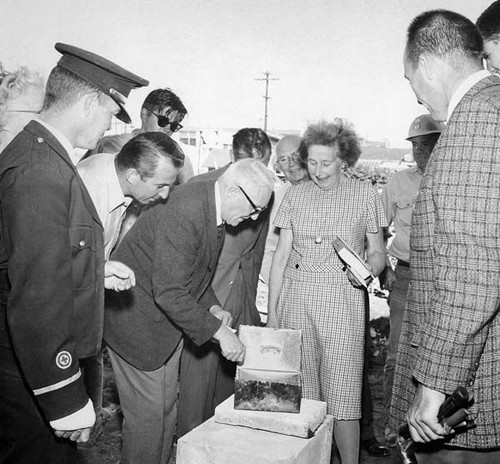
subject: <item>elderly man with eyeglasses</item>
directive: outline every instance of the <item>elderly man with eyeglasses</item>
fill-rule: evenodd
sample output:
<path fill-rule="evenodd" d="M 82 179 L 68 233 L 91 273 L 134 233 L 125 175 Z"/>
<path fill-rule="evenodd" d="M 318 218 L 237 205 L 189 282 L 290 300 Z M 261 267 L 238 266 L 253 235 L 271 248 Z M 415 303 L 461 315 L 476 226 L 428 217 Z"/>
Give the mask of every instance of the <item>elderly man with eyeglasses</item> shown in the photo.
<path fill-rule="evenodd" d="M 223 308 L 233 316 L 232 327 L 236 329 L 241 325 L 260 325 L 261 321 L 256 305 L 257 288 L 269 223 L 269 211 L 263 211 L 254 194 L 244 186 L 238 185 L 240 195 L 252 209 L 247 213 L 246 220 L 235 226 L 226 227 L 225 240 L 211 285 Z M 182 355 L 177 433 L 179 437 L 185 434 L 212 416 L 216 406 L 234 393 L 234 379 L 236 364 L 224 358 L 219 348 L 210 342 L 199 346 L 187 341 Z M 271 154 L 271 144 L 265 132 L 258 128 L 244 128 L 234 134 L 232 154 L 235 161 L 251 157 L 267 167 Z M 194 177 L 192 181 L 216 180 L 226 173 L 232 164 L 222 168 Z"/>

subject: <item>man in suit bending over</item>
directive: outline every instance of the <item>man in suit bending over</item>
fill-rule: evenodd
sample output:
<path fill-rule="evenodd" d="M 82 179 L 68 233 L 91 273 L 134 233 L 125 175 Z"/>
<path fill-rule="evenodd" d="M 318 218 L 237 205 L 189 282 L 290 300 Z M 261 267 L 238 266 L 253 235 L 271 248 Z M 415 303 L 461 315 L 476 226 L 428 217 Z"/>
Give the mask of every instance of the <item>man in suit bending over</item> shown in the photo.
<path fill-rule="evenodd" d="M 269 225 L 269 209 L 263 213 L 250 217 L 236 226 L 226 226 L 224 244 L 217 263 L 217 267 L 212 282 L 212 287 L 222 307 L 232 315 L 234 328 L 238 329 L 239 325 L 260 325 L 260 317 L 256 305 L 256 298 L 259 275 L 263 257 L 265 242 Z M 202 423 L 213 415 L 216 406 L 234 393 L 234 380 L 236 364 L 227 360 L 221 355 L 220 348 L 212 343 L 206 343 L 200 346 L 186 339 L 181 362 L 179 406 L 177 436 L 180 437 Z M 264 166 L 268 165 L 271 153 L 271 144 L 265 132 L 258 128 L 245 128 L 238 131 L 233 137 L 233 146 L 232 153 L 235 161 L 250 158 L 260 161 Z M 217 180 L 228 168 L 230 164 L 222 168 L 194 177 L 192 181 Z"/>
<path fill-rule="evenodd" d="M 116 250 L 114 258 L 131 267 L 136 272 L 136 287 L 127 292 L 116 294 L 105 310 L 105 339 L 109 349 L 124 417 L 122 437 L 122 463 L 166 463 L 169 459 L 177 412 L 177 387 L 179 363 L 183 334 L 199 345 L 212 340 L 219 343 L 223 356 L 231 361 L 240 362 L 244 359 L 245 348 L 230 329 L 231 315 L 223 310 L 210 285 L 224 237 L 224 225 L 236 226 L 247 218 L 258 216 L 267 206 L 273 190 L 273 176 L 263 164 L 255 160 L 242 160 L 230 166 L 220 179 L 186 184 L 173 190 L 166 203 L 155 205 L 143 213 L 141 220 L 136 222 Z"/>

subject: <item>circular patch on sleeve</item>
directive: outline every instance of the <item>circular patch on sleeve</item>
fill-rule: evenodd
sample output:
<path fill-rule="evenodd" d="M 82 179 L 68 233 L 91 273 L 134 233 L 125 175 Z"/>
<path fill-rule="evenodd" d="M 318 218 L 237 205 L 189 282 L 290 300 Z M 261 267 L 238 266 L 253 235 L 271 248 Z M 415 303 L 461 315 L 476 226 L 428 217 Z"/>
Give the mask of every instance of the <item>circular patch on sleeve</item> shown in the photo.
<path fill-rule="evenodd" d="M 62 351 L 57 354 L 56 359 L 56 365 L 61 369 L 65 369 L 69 368 L 72 363 L 72 357 L 70 353 L 66 351 Z"/>

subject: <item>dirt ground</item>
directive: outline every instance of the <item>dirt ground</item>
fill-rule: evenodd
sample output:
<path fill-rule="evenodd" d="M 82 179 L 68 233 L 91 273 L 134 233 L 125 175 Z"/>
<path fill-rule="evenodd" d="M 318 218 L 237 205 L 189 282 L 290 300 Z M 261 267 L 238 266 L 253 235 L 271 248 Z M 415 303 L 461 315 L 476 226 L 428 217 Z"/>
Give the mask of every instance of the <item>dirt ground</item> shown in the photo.
<path fill-rule="evenodd" d="M 382 407 L 383 377 L 383 369 L 386 351 L 385 347 L 389 329 L 386 304 L 386 300 L 371 296 L 373 312 L 371 311 L 372 317 L 377 316 L 370 321 L 370 330 L 373 346 L 370 360 L 370 383 L 374 406 L 375 432 L 378 438 L 383 438 Z M 98 464 L 116 464 L 120 462 L 121 412 L 113 374 L 107 355 L 105 354 L 104 394 L 103 403 L 105 410 L 105 420 L 103 428 L 103 434 L 98 441 Z M 393 449 L 391 457 L 377 458 L 370 457 L 365 451 L 361 452 L 360 463 L 365 464 L 391 464 L 399 463 Z M 336 464 L 341 462 L 338 458 L 333 458 L 332 462 Z M 261 295 L 261 302 L 265 296 Z M 175 460 L 170 463 L 175 464 Z"/>

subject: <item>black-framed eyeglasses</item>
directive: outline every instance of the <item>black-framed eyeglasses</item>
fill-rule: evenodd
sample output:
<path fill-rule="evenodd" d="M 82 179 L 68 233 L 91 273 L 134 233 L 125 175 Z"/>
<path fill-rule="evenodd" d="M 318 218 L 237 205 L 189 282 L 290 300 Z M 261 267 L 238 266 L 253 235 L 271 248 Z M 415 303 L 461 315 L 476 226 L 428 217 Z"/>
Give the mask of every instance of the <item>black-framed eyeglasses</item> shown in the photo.
<path fill-rule="evenodd" d="M 150 112 L 155 115 L 157 118 L 158 122 L 158 126 L 162 128 L 166 127 L 168 125 L 170 126 L 170 130 L 174 133 L 178 131 L 182 128 L 183 128 L 183 125 L 176 121 L 171 122 L 168 117 L 168 113 L 165 115 L 158 114 L 153 111 Z"/>
<path fill-rule="evenodd" d="M 277 161 L 282 164 L 293 162 L 297 164 L 302 165 L 303 164 L 298 151 L 296 151 L 285 155 L 281 155 L 277 157 Z"/>
<path fill-rule="evenodd" d="M 241 191 L 252 207 L 253 211 L 248 215 L 251 216 L 259 214 L 267 208 L 267 205 L 260 207 L 256 205 L 255 204 L 248 195 L 242 187 L 238 185 L 238 187 Z"/>

